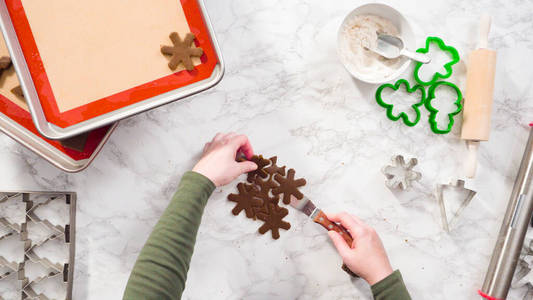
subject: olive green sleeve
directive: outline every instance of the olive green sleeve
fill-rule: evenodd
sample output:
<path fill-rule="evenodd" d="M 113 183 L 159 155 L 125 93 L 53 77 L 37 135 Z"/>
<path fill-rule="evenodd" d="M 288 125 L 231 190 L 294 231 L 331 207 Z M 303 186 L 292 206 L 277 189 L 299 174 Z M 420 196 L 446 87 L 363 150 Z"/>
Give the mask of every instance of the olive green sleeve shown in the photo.
<path fill-rule="evenodd" d="M 190 171 L 183 175 L 177 191 L 152 232 L 140 253 L 129 279 L 124 295 L 124 299 L 155 299 L 159 300 L 166 299 L 180 299 L 184 289 L 188 270 L 204 208 L 215 187 L 213 183 L 203 175 Z"/>
<path fill-rule="evenodd" d="M 401 274 L 398 269 L 391 274 L 387 277 L 372 286 L 371 289 L 375 300 L 412 300 L 407 290 L 405 285 Z"/>

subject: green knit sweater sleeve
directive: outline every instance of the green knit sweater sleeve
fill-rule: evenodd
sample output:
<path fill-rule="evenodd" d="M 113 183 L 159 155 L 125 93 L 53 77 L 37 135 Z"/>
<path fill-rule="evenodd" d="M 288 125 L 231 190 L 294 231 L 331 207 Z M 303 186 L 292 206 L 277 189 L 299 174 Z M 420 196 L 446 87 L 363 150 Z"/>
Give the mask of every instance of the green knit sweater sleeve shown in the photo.
<path fill-rule="evenodd" d="M 371 289 L 375 300 L 412 300 L 407 290 L 405 285 L 401 274 L 399 270 L 396 270 L 390 275 L 372 286 Z"/>
<path fill-rule="evenodd" d="M 180 299 L 184 289 L 188 270 L 197 234 L 204 208 L 215 187 L 213 183 L 203 175 L 193 172 L 188 172 L 183 175 L 177 191 L 142 249 L 131 274 L 124 295 L 124 299 L 155 299 L 159 300 L 166 299 Z"/>

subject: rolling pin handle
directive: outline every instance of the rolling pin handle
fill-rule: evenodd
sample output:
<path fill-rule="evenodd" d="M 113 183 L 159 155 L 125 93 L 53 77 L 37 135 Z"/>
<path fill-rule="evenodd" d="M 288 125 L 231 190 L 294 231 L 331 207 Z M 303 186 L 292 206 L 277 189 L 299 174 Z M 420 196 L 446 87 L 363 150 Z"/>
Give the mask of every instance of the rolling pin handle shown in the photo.
<path fill-rule="evenodd" d="M 476 173 L 477 165 L 477 154 L 479 146 L 479 141 L 467 141 L 468 154 L 467 157 L 465 169 L 466 169 L 466 174 L 468 178 L 474 178 Z"/>
<path fill-rule="evenodd" d="M 484 13 L 481 17 L 479 27 L 479 33 L 478 48 L 482 48 L 484 49 L 488 48 L 488 39 L 491 23 L 491 19 L 490 15 Z"/>

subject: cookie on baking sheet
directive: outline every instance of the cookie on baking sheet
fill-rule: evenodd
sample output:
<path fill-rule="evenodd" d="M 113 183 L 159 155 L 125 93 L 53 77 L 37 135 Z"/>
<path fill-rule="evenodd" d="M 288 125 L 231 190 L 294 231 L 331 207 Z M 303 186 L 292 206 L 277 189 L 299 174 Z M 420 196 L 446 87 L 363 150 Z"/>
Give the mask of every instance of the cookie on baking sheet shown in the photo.
<path fill-rule="evenodd" d="M 175 70 L 181 62 L 188 71 L 191 71 L 195 68 L 191 57 L 201 57 L 203 54 L 203 49 L 195 47 L 192 47 L 196 35 L 188 32 L 184 39 L 182 40 L 177 32 L 172 32 L 169 37 L 173 44 L 173 46 L 161 46 L 161 50 L 162 54 L 166 55 L 171 56 L 170 63 L 169 61 L 168 65 L 171 70 Z"/>

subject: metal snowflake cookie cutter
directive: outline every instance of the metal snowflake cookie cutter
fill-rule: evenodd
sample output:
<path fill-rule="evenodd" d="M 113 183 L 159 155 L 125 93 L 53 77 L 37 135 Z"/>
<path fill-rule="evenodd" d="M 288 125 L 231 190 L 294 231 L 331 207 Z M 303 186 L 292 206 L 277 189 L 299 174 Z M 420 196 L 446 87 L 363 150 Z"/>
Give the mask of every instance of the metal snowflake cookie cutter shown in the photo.
<path fill-rule="evenodd" d="M 440 208 L 441 214 L 441 218 L 443 229 L 447 232 L 449 232 L 451 227 L 458 219 L 461 214 L 475 196 L 477 192 L 467 188 L 465 188 L 465 180 L 457 180 L 451 182 L 448 184 L 437 184 L 436 189 L 436 198 Z M 464 198 L 457 200 L 452 203 L 451 199 L 447 201 L 444 197 L 444 190 L 451 189 L 461 190 L 465 194 Z M 447 206 L 447 202 L 448 204 L 448 209 Z"/>
<path fill-rule="evenodd" d="M 385 183 L 388 187 L 392 189 L 399 188 L 403 190 L 407 190 L 411 187 L 413 182 L 420 180 L 422 176 L 420 172 L 414 171 L 413 168 L 418 164 L 418 160 L 415 158 L 411 158 L 406 164 L 404 157 L 401 155 L 396 155 L 392 157 L 392 165 L 388 165 L 382 168 L 382 172 L 387 179 Z"/>

